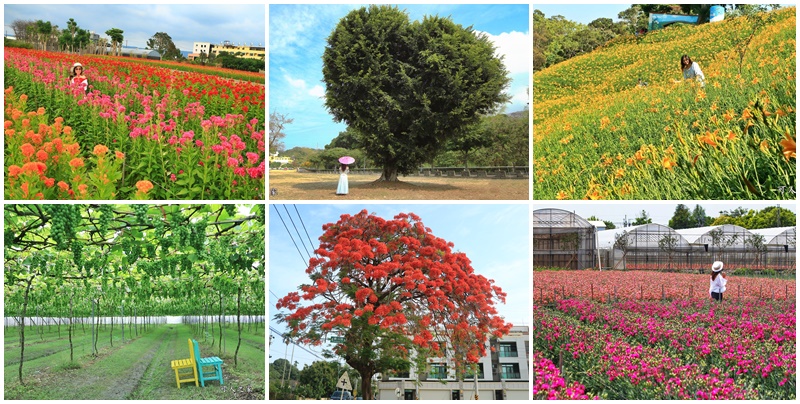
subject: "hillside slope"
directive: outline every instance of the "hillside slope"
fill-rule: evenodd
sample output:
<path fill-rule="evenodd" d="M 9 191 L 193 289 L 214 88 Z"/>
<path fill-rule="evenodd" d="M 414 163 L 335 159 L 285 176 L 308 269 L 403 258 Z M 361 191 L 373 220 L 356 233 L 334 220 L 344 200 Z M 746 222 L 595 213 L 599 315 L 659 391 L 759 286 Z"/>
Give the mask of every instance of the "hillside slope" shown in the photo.
<path fill-rule="evenodd" d="M 795 146 L 796 124 L 796 12 L 794 7 L 760 14 L 755 18 L 740 18 L 698 26 L 678 26 L 651 33 L 638 40 L 632 37 L 621 38 L 596 51 L 564 62 L 534 74 L 534 199 L 795 199 L 796 169 Z M 682 81 L 679 62 L 681 54 L 688 54 L 700 65 L 707 78 L 703 89 L 694 81 Z M 766 23 L 754 31 L 758 20 Z M 636 86 L 641 78 L 648 86 Z"/>

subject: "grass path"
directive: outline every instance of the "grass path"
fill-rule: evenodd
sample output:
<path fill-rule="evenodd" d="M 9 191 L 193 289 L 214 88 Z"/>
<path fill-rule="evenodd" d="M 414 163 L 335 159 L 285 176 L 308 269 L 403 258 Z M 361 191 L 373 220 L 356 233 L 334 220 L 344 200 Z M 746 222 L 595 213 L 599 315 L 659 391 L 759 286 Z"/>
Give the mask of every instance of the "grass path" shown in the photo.
<path fill-rule="evenodd" d="M 17 378 L 19 350 L 16 332 L 6 332 L 5 345 L 5 399 L 104 399 L 108 400 L 123 399 L 263 399 L 265 382 L 264 335 L 244 334 L 237 367 L 232 363 L 237 337 L 235 326 L 225 328 L 226 351 L 221 355 L 204 342 L 201 336 L 194 336 L 192 327 L 184 325 L 160 325 L 132 340 L 128 339 L 123 344 L 116 330 L 113 348 L 108 342 L 107 333 L 101 333 L 98 345 L 99 355 L 94 357 L 88 353 L 91 345 L 91 334 L 74 336 L 73 342 L 85 347 L 86 354 L 76 353 L 75 358 L 81 367 L 77 369 L 69 369 L 65 366 L 69 361 L 69 350 L 64 331 L 60 340 L 55 332 L 45 333 L 45 341 L 37 344 L 26 345 L 26 357 L 23 369 L 24 386 L 20 385 Z M 183 383 L 180 389 L 176 387 L 174 372 L 170 366 L 171 360 L 189 358 L 188 338 L 198 339 L 202 356 L 218 356 L 224 360 L 223 371 L 224 385 L 220 386 L 217 381 L 208 382 L 205 388 L 195 387 L 193 383 Z M 26 334 L 26 339 L 31 341 L 40 339 L 38 333 Z M 29 354 L 37 358 L 29 361 Z M 263 328 L 256 332 L 263 334 Z M 105 335 L 105 344 L 101 344 Z"/>

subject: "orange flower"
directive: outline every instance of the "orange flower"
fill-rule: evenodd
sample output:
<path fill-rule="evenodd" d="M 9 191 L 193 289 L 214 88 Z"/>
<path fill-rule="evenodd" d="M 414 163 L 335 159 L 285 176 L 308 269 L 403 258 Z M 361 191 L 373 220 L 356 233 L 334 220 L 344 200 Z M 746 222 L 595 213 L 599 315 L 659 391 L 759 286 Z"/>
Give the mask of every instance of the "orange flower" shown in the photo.
<path fill-rule="evenodd" d="M 556 199 L 561 200 L 568 199 L 569 197 L 569 195 L 564 191 L 559 191 L 556 197 Z"/>
<path fill-rule="evenodd" d="M 608 125 L 610 124 L 610 120 L 609 118 L 604 116 L 600 121 L 600 128 L 603 129 Z"/>
<path fill-rule="evenodd" d="M 70 154 L 74 156 L 78 154 L 79 152 L 79 147 L 80 147 L 78 143 L 75 143 L 71 144 L 65 145 L 65 151 Z"/>
<path fill-rule="evenodd" d="M 782 152 L 787 161 L 790 158 L 796 158 L 796 142 L 793 136 L 787 131 L 784 135 L 784 139 L 778 143 L 784 148 Z"/>
<path fill-rule="evenodd" d="M 615 178 L 619 179 L 620 178 L 624 177 L 625 173 L 625 170 L 621 168 L 619 169 L 617 169 L 615 173 Z"/>
<path fill-rule="evenodd" d="M 676 166 L 676 162 L 671 160 L 669 157 L 664 157 L 662 161 L 662 165 L 665 169 L 672 170 L 672 168 Z"/>
<path fill-rule="evenodd" d="M 139 192 L 146 193 L 152 189 L 153 185 L 150 181 L 146 180 L 141 180 L 143 181 L 137 181 L 136 186 L 139 191 Z"/>
<path fill-rule="evenodd" d="M 759 147 L 761 151 L 765 153 L 769 153 L 769 145 L 767 141 L 768 140 L 762 140 Z"/>
<path fill-rule="evenodd" d="M 58 187 L 64 191 L 68 191 L 69 189 L 69 185 L 63 181 L 59 181 L 57 184 Z"/>
<path fill-rule="evenodd" d="M 4 129 L 9 129 L 12 125 L 13 127 L 13 122 L 8 120 L 4 121 Z M 24 125 L 24 120 L 23 123 Z"/>
<path fill-rule="evenodd" d="M 44 181 L 45 186 L 49 188 L 53 187 L 55 184 L 55 179 L 53 178 L 46 178 Z"/>
<path fill-rule="evenodd" d="M 13 177 L 12 178 L 17 176 L 21 173 L 22 169 L 18 166 L 16 165 L 12 165 L 10 166 L 9 167 L 9 172 L 8 170 L 9 176 L 9 177 Z"/>
<path fill-rule="evenodd" d="M 83 195 L 85 196 L 87 194 L 88 186 L 89 185 L 84 184 L 80 184 L 78 187 L 78 191 Z"/>
<path fill-rule="evenodd" d="M 39 115 L 40 116 L 45 114 L 45 108 L 40 106 L 36 112 L 38 116 Z"/>
<path fill-rule="evenodd" d="M 84 166 L 84 163 L 82 158 L 77 158 L 77 157 L 70 160 L 69 165 L 74 168 L 79 168 Z"/>
<path fill-rule="evenodd" d="M 99 144 L 95 146 L 92 153 L 99 157 L 103 156 L 109 149 L 105 146 L 101 144 Z"/>
<path fill-rule="evenodd" d="M 115 155 L 117 159 L 123 159 L 125 158 L 125 154 L 119 151 L 115 151 Z"/>
<path fill-rule="evenodd" d="M 44 150 L 40 150 L 36 153 L 37 159 L 38 161 L 45 162 L 48 158 L 48 153 Z"/>
<path fill-rule="evenodd" d="M 742 113 L 741 119 L 743 120 L 752 119 L 753 117 L 753 116 L 749 108 L 745 108 Z"/>
<path fill-rule="evenodd" d="M 35 153 L 35 149 L 34 146 L 29 143 L 24 143 L 20 148 L 24 156 L 30 158 Z"/>
<path fill-rule="evenodd" d="M 64 126 L 63 131 L 64 134 L 67 135 L 71 134 L 72 130 L 73 129 L 69 126 Z"/>

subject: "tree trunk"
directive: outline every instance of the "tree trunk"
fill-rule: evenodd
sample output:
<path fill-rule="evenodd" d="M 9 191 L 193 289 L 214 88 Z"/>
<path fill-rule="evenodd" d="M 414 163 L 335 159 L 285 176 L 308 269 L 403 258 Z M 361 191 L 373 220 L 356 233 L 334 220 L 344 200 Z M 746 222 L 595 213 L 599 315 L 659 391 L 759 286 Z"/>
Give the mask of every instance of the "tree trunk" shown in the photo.
<path fill-rule="evenodd" d="M 223 336 L 222 321 L 224 312 L 223 309 L 223 300 L 221 292 L 219 296 L 220 300 L 220 304 L 219 325 L 219 345 L 218 347 L 220 356 L 222 353 L 222 340 Z"/>
<path fill-rule="evenodd" d="M 19 381 L 21 385 L 24 385 L 22 377 L 22 371 L 24 360 L 24 343 L 25 337 L 24 332 L 26 309 L 27 311 L 28 297 L 29 293 L 33 279 L 33 277 L 28 281 L 24 295 L 22 314 L 21 316 L 22 320 L 20 327 L 20 344 L 21 348 L 20 353 L 19 374 Z"/>
<path fill-rule="evenodd" d="M 375 374 L 374 370 L 370 369 L 357 369 L 361 377 L 361 394 L 363 400 L 374 400 L 371 381 L 374 374 Z"/>
<path fill-rule="evenodd" d="M 398 181 L 397 174 L 397 169 L 396 165 L 392 164 L 388 164 L 383 167 L 382 174 L 378 181 L 396 182 Z"/>
<path fill-rule="evenodd" d="M 237 296 L 237 320 L 238 336 L 238 340 L 234 356 L 234 363 L 236 368 L 238 365 L 238 361 L 237 357 L 238 353 L 241 343 L 242 338 L 241 337 L 242 332 L 241 319 L 240 300 L 241 302 L 241 286 L 239 286 Z"/>
<path fill-rule="evenodd" d="M 70 296 L 70 318 L 68 334 L 69 335 L 70 357 L 70 362 L 73 362 L 73 344 L 72 340 L 73 328 L 74 315 L 73 308 L 73 296 Z"/>

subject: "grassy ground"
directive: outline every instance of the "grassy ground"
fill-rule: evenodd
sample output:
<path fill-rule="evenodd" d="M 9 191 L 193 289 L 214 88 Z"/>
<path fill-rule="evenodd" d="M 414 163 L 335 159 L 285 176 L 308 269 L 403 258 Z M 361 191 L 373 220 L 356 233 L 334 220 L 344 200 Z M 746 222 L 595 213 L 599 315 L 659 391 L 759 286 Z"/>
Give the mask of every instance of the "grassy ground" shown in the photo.
<path fill-rule="evenodd" d="M 122 342 L 119 326 L 114 332 L 114 343 L 112 348 L 109 339 L 110 328 L 101 329 L 98 344 L 99 355 L 91 356 L 91 334 L 87 326 L 85 334 L 79 327 L 73 339 L 75 360 L 73 364 L 69 364 L 69 346 L 66 329 L 62 325 L 60 338 L 55 328 L 26 327 L 25 360 L 23 366 L 23 386 L 18 382 L 19 350 L 19 336 L 17 327 L 6 328 L 4 346 L 4 399 L 109 399 L 206 399 L 223 400 L 246 399 L 265 399 L 265 341 L 263 325 L 249 332 L 244 329 L 238 356 L 238 366 L 234 366 L 233 357 L 237 341 L 236 326 L 232 325 L 224 329 L 224 345 L 221 353 L 216 343 L 212 348 L 210 334 L 195 335 L 192 328 L 186 325 L 160 325 L 131 339 L 126 328 L 126 342 Z M 170 364 L 171 360 L 189 358 L 187 338 L 197 339 L 202 357 L 219 356 L 223 361 L 223 386 L 216 381 L 207 382 L 205 389 L 184 382 L 178 390 Z M 218 329 L 214 328 L 215 343 L 219 342 Z"/>
<path fill-rule="evenodd" d="M 269 188 L 277 189 L 277 194 L 269 198 L 273 200 L 524 200 L 529 199 L 529 179 L 519 179 L 459 178 L 443 177 L 400 177 L 400 183 L 375 183 L 381 175 L 349 175 L 349 195 L 335 195 L 339 176 L 334 174 L 299 173 L 292 171 L 269 171 Z"/>

